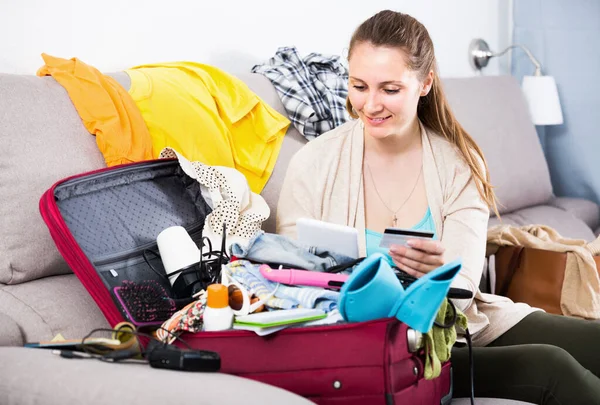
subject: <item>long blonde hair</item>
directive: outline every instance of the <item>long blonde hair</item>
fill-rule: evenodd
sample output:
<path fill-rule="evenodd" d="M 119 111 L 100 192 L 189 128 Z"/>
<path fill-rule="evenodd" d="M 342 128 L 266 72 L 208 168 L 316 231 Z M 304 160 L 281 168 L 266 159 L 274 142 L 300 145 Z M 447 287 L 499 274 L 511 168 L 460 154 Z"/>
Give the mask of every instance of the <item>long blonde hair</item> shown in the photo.
<path fill-rule="evenodd" d="M 389 10 L 385 10 L 376 14 L 362 23 L 356 30 L 351 39 L 347 57 L 351 59 L 353 48 L 359 43 L 369 42 L 375 46 L 394 47 L 402 49 L 407 54 L 407 62 L 409 69 L 416 71 L 420 80 L 424 80 L 430 71 L 434 72 L 433 84 L 428 94 L 420 99 L 417 109 L 417 115 L 423 124 L 444 137 L 453 144 L 457 146 L 476 180 L 476 184 L 481 197 L 493 210 L 495 214 L 499 216 L 496 201 L 496 197 L 491 184 L 487 163 L 481 150 L 477 144 L 459 123 L 451 110 L 446 98 L 439 78 L 433 43 L 426 28 L 416 19 L 406 14 Z M 350 115 L 354 118 L 359 118 L 347 98 L 346 107 Z"/>

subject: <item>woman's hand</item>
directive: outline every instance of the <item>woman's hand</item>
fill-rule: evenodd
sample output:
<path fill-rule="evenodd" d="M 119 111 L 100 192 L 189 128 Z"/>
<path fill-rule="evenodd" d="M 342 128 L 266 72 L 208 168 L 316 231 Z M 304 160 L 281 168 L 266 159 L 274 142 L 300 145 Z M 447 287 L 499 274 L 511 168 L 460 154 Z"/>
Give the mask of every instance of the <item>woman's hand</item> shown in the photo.
<path fill-rule="evenodd" d="M 444 248 L 440 241 L 436 240 L 410 239 L 407 243 L 410 247 L 406 247 L 401 245 L 392 245 L 389 251 L 391 257 L 398 268 L 413 276 L 418 278 L 444 264 L 443 258 Z"/>

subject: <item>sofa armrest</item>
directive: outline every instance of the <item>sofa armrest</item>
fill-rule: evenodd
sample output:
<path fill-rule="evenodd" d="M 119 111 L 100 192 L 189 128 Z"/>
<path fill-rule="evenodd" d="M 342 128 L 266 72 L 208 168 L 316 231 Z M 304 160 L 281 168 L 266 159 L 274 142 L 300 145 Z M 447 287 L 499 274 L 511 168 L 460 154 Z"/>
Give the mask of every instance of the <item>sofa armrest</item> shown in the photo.
<path fill-rule="evenodd" d="M 12 318 L 5 314 L 0 313 L 0 346 L 23 346 L 24 340 L 22 332 L 18 325 Z"/>
<path fill-rule="evenodd" d="M 562 209 L 572 214 L 584 222 L 593 230 L 594 230 L 600 226 L 600 206 L 594 202 L 582 198 L 560 197 L 554 197 L 549 203 L 549 205 Z"/>

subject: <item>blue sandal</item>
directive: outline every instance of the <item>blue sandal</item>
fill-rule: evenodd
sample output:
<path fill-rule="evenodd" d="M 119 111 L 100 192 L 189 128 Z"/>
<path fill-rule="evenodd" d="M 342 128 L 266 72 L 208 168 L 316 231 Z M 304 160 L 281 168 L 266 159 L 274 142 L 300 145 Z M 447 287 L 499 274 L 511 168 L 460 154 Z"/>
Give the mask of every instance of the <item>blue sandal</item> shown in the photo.
<path fill-rule="evenodd" d="M 405 291 L 384 255 L 380 253 L 375 253 L 369 256 L 356 267 L 340 291 L 339 310 L 344 320 L 352 322 L 359 322 L 394 316 L 412 328 L 424 333 L 430 331 L 442 301 L 447 295 L 452 281 L 462 268 L 462 261 L 458 259 L 442 266 L 413 282 Z"/>

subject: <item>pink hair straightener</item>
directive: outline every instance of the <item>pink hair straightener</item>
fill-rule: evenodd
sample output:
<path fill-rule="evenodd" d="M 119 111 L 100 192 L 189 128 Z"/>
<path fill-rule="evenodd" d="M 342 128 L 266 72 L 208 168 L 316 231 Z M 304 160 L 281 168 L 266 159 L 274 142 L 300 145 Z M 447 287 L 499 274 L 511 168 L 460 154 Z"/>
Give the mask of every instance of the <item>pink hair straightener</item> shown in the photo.
<path fill-rule="evenodd" d="M 264 264 L 259 267 L 259 270 L 264 277 L 271 281 L 284 284 L 310 286 L 326 288 L 331 288 L 340 289 L 349 276 L 341 274 L 325 273 L 313 271 L 292 269 L 273 269 L 269 266 Z"/>

